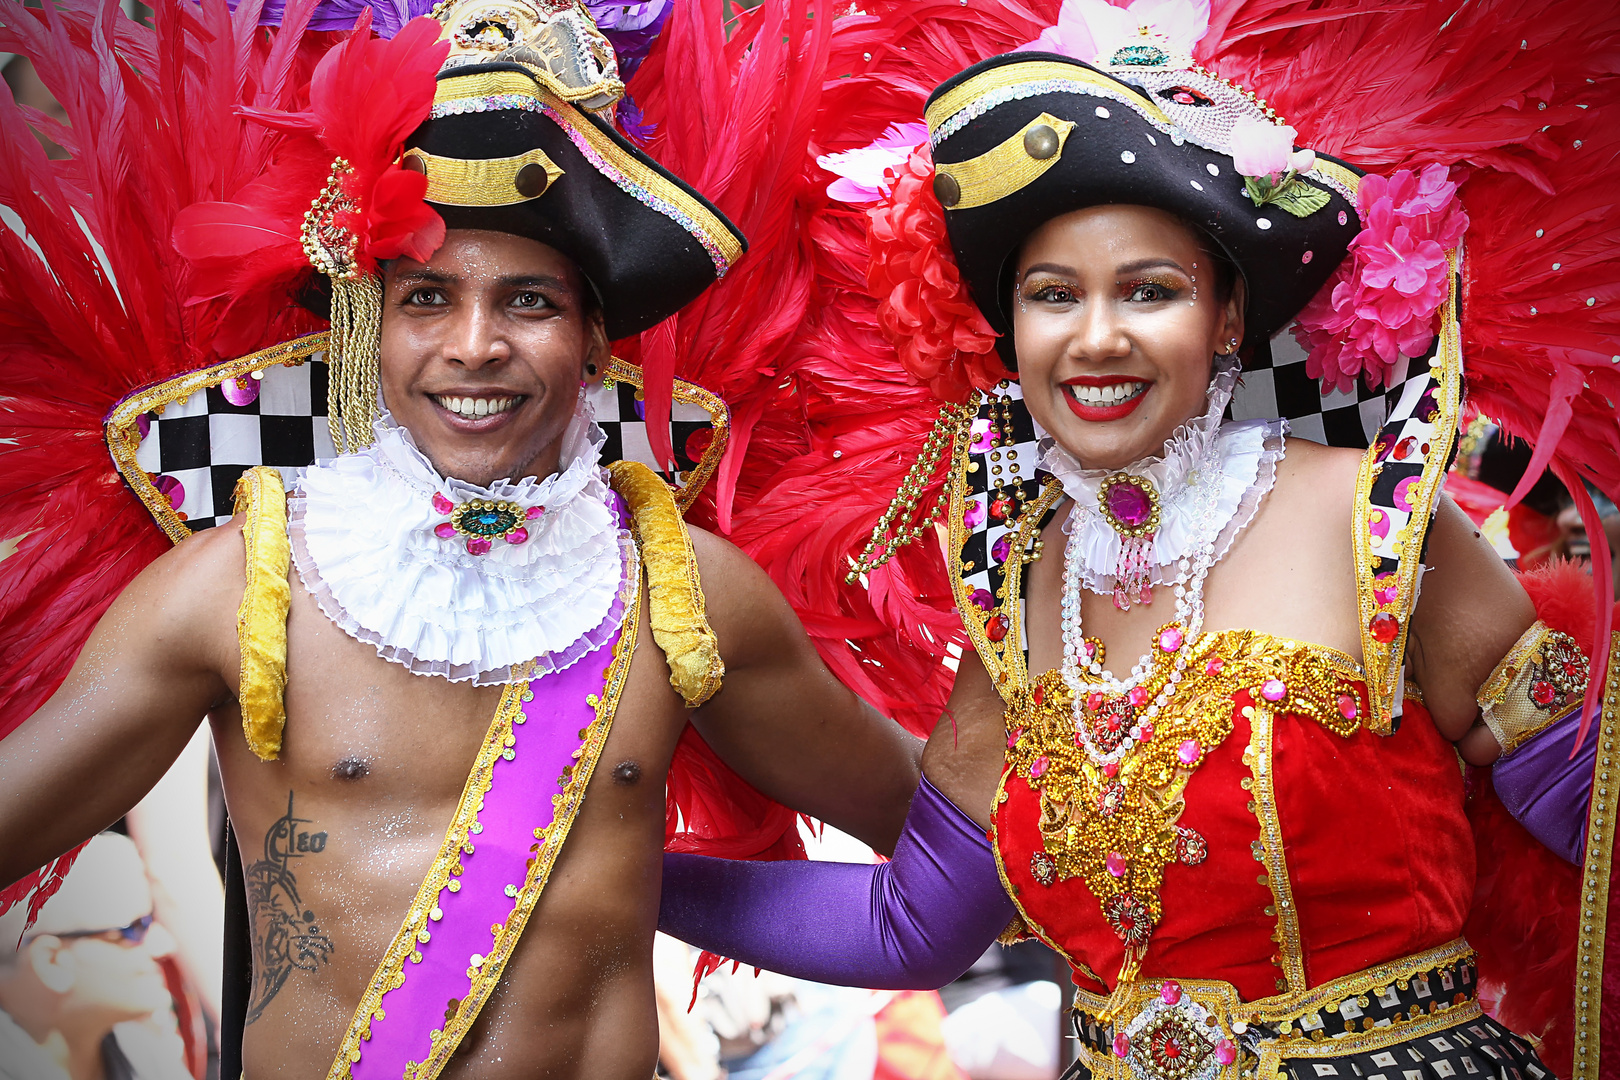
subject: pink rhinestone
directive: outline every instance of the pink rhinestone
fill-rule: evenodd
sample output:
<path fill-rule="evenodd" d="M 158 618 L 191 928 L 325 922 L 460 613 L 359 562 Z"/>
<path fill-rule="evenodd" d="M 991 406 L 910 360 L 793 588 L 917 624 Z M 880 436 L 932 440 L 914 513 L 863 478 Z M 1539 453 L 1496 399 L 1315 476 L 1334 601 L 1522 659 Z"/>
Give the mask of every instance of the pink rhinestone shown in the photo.
<path fill-rule="evenodd" d="M 1341 693 L 1337 700 L 1338 709 L 1342 717 L 1347 720 L 1355 720 L 1359 714 L 1359 703 L 1354 695 L 1347 693 Z"/>
<path fill-rule="evenodd" d="M 1178 757 L 1180 761 L 1189 766 L 1195 764 L 1200 758 L 1202 751 L 1200 744 L 1195 739 L 1187 739 L 1181 743 L 1178 749 Z"/>
<path fill-rule="evenodd" d="M 1220 673 L 1224 666 L 1224 660 L 1219 657 L 1212 657 L 1206 664 L 1205 669 L 1206 675 L 1216 675 Z"/>
<path fill-rule="evenodd" d="M 1260 689 L 1261 697 L 1269 702 L 1276 703 L 1282 701 L 1287 695 L 1287 688 L 1285 683 L 1281 680 L 1274 677 L 1264 681 Z"/>
<path fill-rule="evenodd" d="M 1161 999 L 1165 1004 L 1174 1005 L 1182 999 L 1182 990 L 1178 982 L 1171 980 L 1166 980 L 1162 985 L 1160 993 Z"/>
<path fill-rule="evenodd" d="M 1088 695 L 1086 704 L 1089 711 L 1096 712 L 1101 709 L 1105 701 L 1104 696 L 1099 692 L 1093 692 Z"/>
<path fill-rule="evenodd" d="M 1131 689 L 1127 696 L 1128 700 L 1133 707 L 1140 707 L 1146 704 L 1149 700 L 1150 696 L 1146 688 L 1141 686 L 1136 686 Z"/>
<path fill-rule="evenodd" d="M 1162 631 L 1159 636 L 1158 643 L 1161 650 L 1167 653 L 1173 653 L 1181 647 L 1184 639 L 1182 631 L 1177 627 L 1172 626 Z"/>
<path fill-rule="evenodd" d="M 533 506 L 526 509 L 525 514 L 526 519 L 531 520 L 535 519 L 541 516 L 544 511 L 543 506 Z"/>
<path fill-rule="evenodd" d="M 1031 764 L 1029 768 L 1029 774 L 1032 779 L 1040 778 L 1047 771 L 1048 763 L 1048 758 L 1043 755 L 1035 759 Z"/>
<path fill-rule="evenodd" d="M 1009 732 L 1008 736 L 1007 745 L 1009 749 L 1015 746 L 1024 729 L 1020 727 Z"/>
<path fill-rule="evenodd" d="M 1107 871 L 1116 878 L 1122 878 L 1126 874 L 1128 867 L 1128 862 L 1122 855 L 1116 852 L 1111 852 L 1106 856 L 1105 863 Z"/>
<path fill-rule="evenodd" d="M 1131 1046 L 1129 1037 L 1123 1033 L 1118 1033 L 1113 1040 L 1113 1050 L 1115 1055 L 1120 1058 L 1124 1058 L 1129 1056 Z"/>
<path fill-rule="evenodd" d="M 492 547 L 492 543 L 489 539 L 480 537 L 469 537 L 466 546 L 469 554 L 476 555 L 482 555 L 487 553 Z"/>
<path fill-rule="evenodd" d="M 436 512 L 443 515 L 448 515 L 454 510 L 454 504 L 443 495 L 441 493 L 435 492 L 432 497 L 432 505 Z"/>
<path fill-rule="evenodd" d="M 1229 1040 L 1223 1039 L 1216 1044 L 1213 1054 L 1216 1059 L 1221 1065 L 1229 1065 L 1235 1063 L 1237 1056 L 1236 1046 Z"/>
<path fill-rule="evenodd" d="M 447 521 L 436 526 L 434 530 L 435 534 L 442 539 L 452 539 L 457 535 L 454 526 Z"/>
<path fill-rule="evenodd" d="M 1136 481 L 1124 481 L 1111 487 L 1105 497 L 1106 508 L 1118 522 L 1130 528 L 1136 528 L 1144 525 L 1150 520 L 1153 504 L 1146 488 Z"/>
<path fill-rule="evenodd" d="M 1152 724 L 1148 722 L 1143 722 L 1140 726 L 1140 734 L 1136 737 L 1138 741 L 1144 743 L 1149 741 L 1153 738 L 1154 732 L 1154 728 Z"/>
<path fill-rule="evenodd" d="M 529 534 L 526 528 L 519 527 L 506 535 L 505 539 L 511 544 L 521 544 L 525 542 L 529 539 Z"/>
<path fill-rule="evenodd" d="M 1108 762 L 1102 766 L 1102 771 L 1105 776 L 1109 778 L 1113 778 L 1117 775 L 1119 766 L 1116 762 Z"/>

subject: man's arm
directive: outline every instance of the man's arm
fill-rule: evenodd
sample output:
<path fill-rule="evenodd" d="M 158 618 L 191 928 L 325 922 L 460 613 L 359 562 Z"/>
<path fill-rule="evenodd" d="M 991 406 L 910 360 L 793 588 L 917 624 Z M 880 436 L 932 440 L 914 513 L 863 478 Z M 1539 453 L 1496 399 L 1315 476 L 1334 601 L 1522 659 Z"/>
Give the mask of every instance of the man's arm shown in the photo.
<path fill-rule="evenodd" d="M 46 704 L 0 743 L 0 883 L 10 884 L 86 839 L 127 813 L 165 773 L 211 708 L 229 699 L 232 691 L 221 673 L 235 668 L 235 615 L 244 585 L 244 554 L 236 523 L 197 535 L 160 557 L 131 583 L 100 621 L 61 687 Z"/>
<path fill-rule="evenodd" d="M 843 830 L 887 854 L 893 850 L 918 781 L 922 742 L 867 705 L 829 673 L 789 605 L 763 571 L 732 544 L 695 528 L 691 535 L 706 598 L 707 611 L 726 669 L 722 688 L 693 714 L 692 721 L 705 740 L 725 762 L 766 795 Z"/>

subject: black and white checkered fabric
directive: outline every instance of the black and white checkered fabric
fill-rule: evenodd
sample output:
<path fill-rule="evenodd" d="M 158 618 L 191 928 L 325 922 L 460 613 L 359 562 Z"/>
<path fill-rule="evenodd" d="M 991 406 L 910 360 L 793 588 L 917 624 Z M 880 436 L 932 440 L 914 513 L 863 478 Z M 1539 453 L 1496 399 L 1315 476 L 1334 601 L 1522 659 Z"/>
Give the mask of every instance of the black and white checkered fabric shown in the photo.
<path fill-rule="evenodd" d="M 257 398 L 246 405 L 232 405 L 219 385 L 210 386 L 145 417 L 146 429 L 135 456 L 138 466 L 151 475 L 190 529 L 196 531 L 227 522 L 232 516 L 234 487 L 249 466 L 276 466 L 290 486 L 296 470 L 336 454 L 327 421 L 327 366 L 321 353 L 307 362 L 288 367 L 276 362 L 259 372 Z M 589 399 L 606 437 L 602 461 L 636 460 L 662 472 L 651 450 L 640 389 L 628 381 L 610 379 L 591 389 Z M 679 482 L 697 465 L 712 436 L 711 416 L 702 406 L 675 401 L 672 407 L 671 429 Z"/>

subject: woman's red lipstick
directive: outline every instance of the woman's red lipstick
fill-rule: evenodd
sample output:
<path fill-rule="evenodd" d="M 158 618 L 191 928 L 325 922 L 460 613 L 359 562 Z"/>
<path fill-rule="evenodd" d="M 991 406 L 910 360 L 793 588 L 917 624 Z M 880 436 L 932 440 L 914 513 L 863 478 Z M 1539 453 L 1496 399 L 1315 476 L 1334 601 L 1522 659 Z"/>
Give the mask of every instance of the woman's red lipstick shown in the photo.
<path fill-rule="evenodd" d="M 1128 415 L 1140 405 L 1153 385 L 1150 380 L 1124 379 L 1117 377 L 1079 376 L 1064 381 L 1063 387 L 1081 386 L 1094 387 L 1115 386 L 1125 382 L 1141 383 L 1141 389 L 1125 400 L 1111 405 L 1093 405 L 1079 401 L 1072 392 L 1065 390 L 1061 396 L 1073 413 L 1081 419 L 1090 422 L 1104 422 L 1119 419 Z"/>

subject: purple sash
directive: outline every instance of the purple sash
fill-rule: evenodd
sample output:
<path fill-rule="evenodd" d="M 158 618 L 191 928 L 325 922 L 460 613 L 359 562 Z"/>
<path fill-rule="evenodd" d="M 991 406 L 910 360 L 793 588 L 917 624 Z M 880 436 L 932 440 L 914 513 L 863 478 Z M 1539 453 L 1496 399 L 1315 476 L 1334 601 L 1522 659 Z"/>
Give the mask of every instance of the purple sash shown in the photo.
<path fill-rule="evenodd" d="M 640 572 L 632 565 L 633 582 L 621 595 L 626 616 L 617 635 L 564 670 L 507 686 L 439 852 L 358 1007 L 328 1078 L 429 1080 L 439 1075 L 493 990 L 544 887 L 574 819 L 609 731 L 636 641 Z"/>

